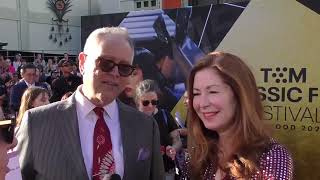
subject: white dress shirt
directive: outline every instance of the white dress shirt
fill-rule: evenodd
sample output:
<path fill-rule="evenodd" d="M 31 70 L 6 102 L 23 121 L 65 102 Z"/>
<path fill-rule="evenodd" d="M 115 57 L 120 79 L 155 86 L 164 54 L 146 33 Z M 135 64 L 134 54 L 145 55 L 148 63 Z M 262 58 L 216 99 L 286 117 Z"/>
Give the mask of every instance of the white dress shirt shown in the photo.
<path fill-rule="evenodd" d="M 31 84 L 30 85 L 27 81 L 23 80 L 26 84 L 28 87 L 28 88 L 33 87 L 35 87 L 35 83 Z"/>
<path fill-rule="evenodd" d="M 87 172 L 90 180 L 92 179 L 93 155 L 93 147 L 94 129 L 98 118 L 93 110 L 96 106 L 89 101 L 81 92 L 82 87 L 80 86 L 76 91 L 75 95 L 77 116 L 78 117 L 79 131 L 82 152 Z M 113 156 L 115 163 L 115 173 L 119 174 L 123 178 L 124 169 L 123 150 L 119 117 L 119 112 L 118 105 L 115 100 L 109 104 L 103 107 L 104 111 L 104 118 L 107 125 L 110 131 L 112 146 L 112 150 Z"/>

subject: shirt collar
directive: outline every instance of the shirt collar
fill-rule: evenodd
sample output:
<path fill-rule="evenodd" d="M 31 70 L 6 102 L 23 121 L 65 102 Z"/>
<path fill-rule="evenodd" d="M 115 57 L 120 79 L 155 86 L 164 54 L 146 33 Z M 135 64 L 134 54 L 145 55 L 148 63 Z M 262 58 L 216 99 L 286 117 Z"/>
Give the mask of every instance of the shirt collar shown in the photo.
<path fill-rule="evenodd" d="M 24 81 L 28 87 L 36 86 L 35 85 L 35 83 L 31 84 L 30 84 L 26 81 L 24 79 Z"/>
<path fill-rule="evenodd" d="M 113 100 L 111 103 L 103 107 L 105 111 L 109 116 L 111 120 L 115 120 L 116 118 L 116 113 L 118 113 L 118 103 L 117 105 L 116 100 Z"/>
<path fill-rule="evenodd" d="M 96 106 L 88 99 L 83 95 L 82 90 L 82 85 L 78 87 L 75 93 L 75 98 L 78 105 L 77 108 L 80 108 L 77 110 L 81 113 L 82 117 L 86 117 Z M 115 120 L 116 119 L 116 115 L 118 108 L 118 106 L 115 99 L 112 102 L 107 105 L 103 107 L 104 110 L 110 118 L 111 120 Z"/>

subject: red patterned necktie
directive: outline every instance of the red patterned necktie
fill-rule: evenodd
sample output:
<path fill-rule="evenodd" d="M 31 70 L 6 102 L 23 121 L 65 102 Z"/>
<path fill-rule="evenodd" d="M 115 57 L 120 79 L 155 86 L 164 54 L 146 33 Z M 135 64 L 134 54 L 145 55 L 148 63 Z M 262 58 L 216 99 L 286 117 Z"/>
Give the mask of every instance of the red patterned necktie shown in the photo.
<path fill-rule="evenodd" d="M 104 120 L 103 115 L 104 109 L 99 107 L 95 107 L 93 111 L 95 112 L 98 117 L 98 119 L 95 125 L 94 133 L 93 152 L 93 180 L 101 180 L 106 176 L 114 174 L 115 170 L 115 165 L 112 153 L 112 145 L 110 133 L 109 129 Z"/>

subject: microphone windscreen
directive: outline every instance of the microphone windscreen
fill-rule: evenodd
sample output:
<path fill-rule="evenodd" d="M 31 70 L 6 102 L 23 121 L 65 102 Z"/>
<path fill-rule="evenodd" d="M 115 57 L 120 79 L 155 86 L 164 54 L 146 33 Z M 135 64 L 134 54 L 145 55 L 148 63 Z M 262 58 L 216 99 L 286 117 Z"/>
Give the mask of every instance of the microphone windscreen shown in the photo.
<path fill-rule="evenodd" d="M 121 178 L 119 174 L 112 174 L 110 178 L 110 180 L 121 180 Z"/>

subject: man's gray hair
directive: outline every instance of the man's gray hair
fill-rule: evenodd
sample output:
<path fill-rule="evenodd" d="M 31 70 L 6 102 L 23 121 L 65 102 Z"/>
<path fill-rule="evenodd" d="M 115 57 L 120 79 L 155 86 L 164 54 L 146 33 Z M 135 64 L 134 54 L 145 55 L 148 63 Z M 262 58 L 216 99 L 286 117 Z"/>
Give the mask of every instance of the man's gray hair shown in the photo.
<path fill-rule="evenodd" d="M 88 37 L 85 44 L 83 52 L 88 53 L 90 50 L 90 48 L 94 47 L 98 41 L 99 42 L 104 36 L 113 35 L 119 35 L 124 37 L 128 42 L 133 51 L 134 49 L 134 45 L 133 41 L 129 36 L 129 34 L 126 28 L 122 27 L 102 27 L 104 28 L 99 28 L 93 31 Z"/>

